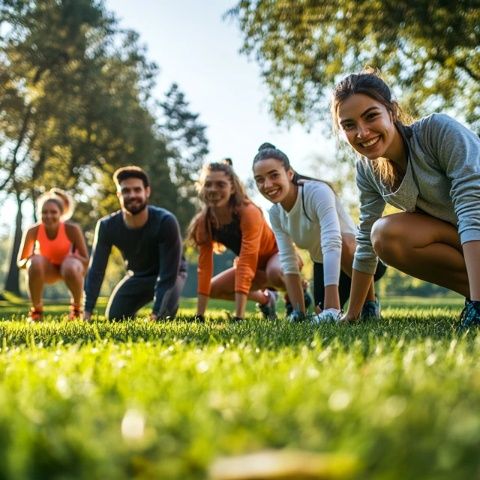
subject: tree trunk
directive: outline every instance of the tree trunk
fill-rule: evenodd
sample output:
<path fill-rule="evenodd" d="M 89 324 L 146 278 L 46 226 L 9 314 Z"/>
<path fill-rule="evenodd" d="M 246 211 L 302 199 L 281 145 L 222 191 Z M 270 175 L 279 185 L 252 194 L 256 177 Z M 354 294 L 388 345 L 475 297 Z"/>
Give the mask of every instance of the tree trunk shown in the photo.
<path fill-rule="evenodd" d="M 19 270 L 16 263 L 22 236 L 22 222 L 23 218 L 22 213 L 22 206 L 23 200 L 22 200 L 19 192 L 16 192 L 17 206 L 18 210 L 17 211 L 13 244 L 10 261 L 9 269 L 5 284 L 5 291 L 11 292 L 17 295 L 20 295 L 19 275 Z"/>

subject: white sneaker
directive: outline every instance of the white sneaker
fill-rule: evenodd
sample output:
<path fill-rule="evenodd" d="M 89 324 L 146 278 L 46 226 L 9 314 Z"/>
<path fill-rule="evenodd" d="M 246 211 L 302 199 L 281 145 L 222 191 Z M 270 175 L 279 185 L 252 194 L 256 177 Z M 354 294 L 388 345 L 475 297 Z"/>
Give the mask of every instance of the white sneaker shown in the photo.
<path fill-rule="evenodd" d="M 313 319 L 314 323 L 319 323 L 338 322 L 340 319 L 342 315 L 342 311 L 334 308 L 328 308 L 330 309 L 325 309 L 319 314 L 313 316 Z"/>

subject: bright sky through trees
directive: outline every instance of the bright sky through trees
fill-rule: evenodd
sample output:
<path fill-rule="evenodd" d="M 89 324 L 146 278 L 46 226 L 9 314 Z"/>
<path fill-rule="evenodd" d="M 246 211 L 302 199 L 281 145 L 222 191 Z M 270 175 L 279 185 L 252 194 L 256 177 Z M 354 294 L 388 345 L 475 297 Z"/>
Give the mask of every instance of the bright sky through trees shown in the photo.
<path fill-rule="evenodd" d="M 302 172 L 323 176 L 322 172 L 315 171 L 312 167 L 315 155 L 326 155 L 333 150 L 333 142 L 322 137 L 321 128 L 317 124 L 308 134 L 305 127 L 294 125 L 289 129 L 285 126 L 277 127 L 268 109 L 267 99 L 268 93 L 260 78 L 260 72 L 257 64 L 239 53 L 241 35 L 237 25 L 232 20 L 223 18 L 225 12 L 235 4 L 232 0 L 106 0 L 106 8 L 118 18 L 122 27 L 136 31 L 140 36 L 140 42 L 147 47 L 147 58 L 157 63 L 160 68 L 155 95 L 160 102 L 172 83 L 176 82 L 185 94 L 192 111 L 200 114 L 199 121 L 207 126 L 210 152 L 206 160 L 213 161 L 226 157 L 233 158 L 235 168 L 242 180 L 251 179 L 251 163 L 259 145 L 265 141 L 273 143 L 288 154 L 294 166 Z M 2 209 L 0 228 L 11 230 L 15 208 L 8 200 Z M 25 223 L 31 223 L 31 205 L 24 205 Z M 254 199 L 263 206 L 268 205 L 259 195 Z"/>
<path fill-rule="evenodd" d="M 302 126 L 295 125 L 288 131 L 286 127 L 277 127 L 268 111 L 266 87 L 262 83 L 257 65 L 238 52 L 241 45 L 241 37 L 237 25 L 229 19 L 223 19 L 224 13 L 235 4 L 229 0 L 211 0 L 207 1 L 189 0 L 108 0 L 106 6 L 120 18 L 122 27 L 133 29 L 139 33 L 141 40 L 148 48 L 148 57 L 160 66 L 156 97 L 161 98 L 171 82 L 177 82 L 191 104 L 192 111 L 200 113 L 200 120 L 208 126 L 207 135 L 210 142 L 210 153 L 208 160 L 218 160 L 227 156 L 233 159 L 235 168 L 244 180 L 250 176 L 251 161 L 259 145 L 265 141 L 270 141 L 287 153 L 296 167 L 311 172 L 312 155 L 328 151 L 326 140 L 322 139 L 319 127 L 314 128 L 309 135 Z"/>

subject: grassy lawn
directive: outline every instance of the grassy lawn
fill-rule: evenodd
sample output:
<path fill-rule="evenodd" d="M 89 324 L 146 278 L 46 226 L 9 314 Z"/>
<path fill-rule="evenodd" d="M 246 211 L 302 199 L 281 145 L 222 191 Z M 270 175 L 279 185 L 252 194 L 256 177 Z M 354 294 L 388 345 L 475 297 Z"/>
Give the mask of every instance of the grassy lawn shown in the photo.
<path fill-rule="evenodd" d="M 29 326 L 23 319 L 27 306 L 19 301 L 0 304 L 0 479 L 208 479 L 207 469 L 217 457 L 275 449 L 290 449 L 351 455 L 358 461 L 354 479 L 474 479 L 480 476 L 480 371 L 478 364 L 480 337 L 473 332 L 458 336 L 454 327 L 463 302 L 459 299 L 402 299 L 385 301 L 383 320 L 353 326 L 289 324 L 285 321 L 265 322 L 253 314 L 241 324 L 229 323 L 222 309 L 231 310 L 231 304 L 212 303 L 214 313 L 205 324 L 192 324 L 186 320 L 194 311 L 194 301 L 184 300 L 178 321 L 153 324 L 141 320 L 113 324 L 100 320 L 91 324 L 61 321 L 66 305 L 49 305 L 46 322 Z"/>

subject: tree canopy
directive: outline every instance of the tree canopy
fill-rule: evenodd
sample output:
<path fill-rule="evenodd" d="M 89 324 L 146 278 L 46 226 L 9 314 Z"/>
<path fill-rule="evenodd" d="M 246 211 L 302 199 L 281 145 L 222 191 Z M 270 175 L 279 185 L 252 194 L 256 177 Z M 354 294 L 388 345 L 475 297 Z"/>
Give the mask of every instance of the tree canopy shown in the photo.
<path fill-rule="evenodd" d="M 244 35 L 243 52 L 256 57 L 271 94 L 271 109 L 277 120 L 307 122 L 325 117 L 329 93 L 334 84 L 346 74 L 359 71 L 368 65 L 379 69 L 410 112 L 415 115 L 440 109 L 452 109 L 462 115 L 476 130 L 480 132 L 480 6 L 477 0 L 242 0 L 226 14 L 237 20 Z"/>
<path fill-rule="evenodd" d="M 189 112 L 187 102 L 177 85 L 166 94 L 166 103 L 174 97 L 178 98 L 165 113 L 170 118 L 159 120 L 160 104 L 151 96 L 159 68 L 149 60 L 136 32 L 120 28 L 114 16 L 106 10 L 102 0 L 0 0 L 0 192 L 16 197 L 18 209 L 17 227 L 6 289 L 18 291 L 18 278 L 15 260 L 21 235 L 22 219 L 21 207 L 25 200 L 34 201 L 44 190 L 55 186 L 65 188 L 74 194 L 78 203 L 75 219 L 88 231 L 99 217 L 118 208 L 111 175 L 116 168 L 130 164 L 140 165 L 152 176 L 155 202 L 177 214 L 183 227 L 188 223 L 194 208 L 182 189 L 186 178 L 194 178 L 201 156 L 208 153 L 208 141 L 197 114 Z M 189 134 L 183 145 L 178 136 L 183 133 Z M 181 163 L 182 169 L 174 169 L 176 162 Z"/>

